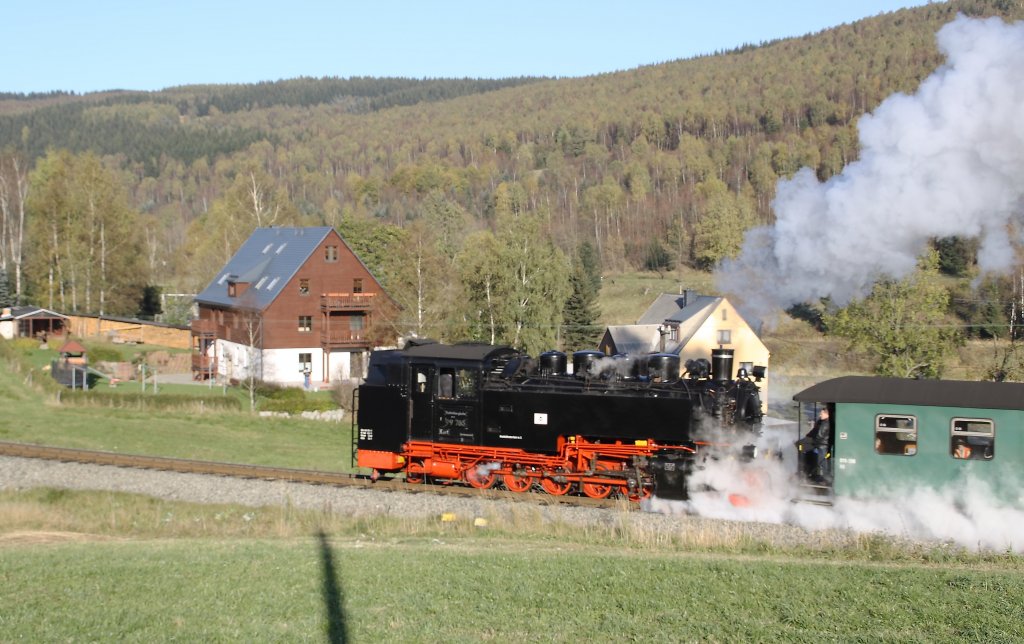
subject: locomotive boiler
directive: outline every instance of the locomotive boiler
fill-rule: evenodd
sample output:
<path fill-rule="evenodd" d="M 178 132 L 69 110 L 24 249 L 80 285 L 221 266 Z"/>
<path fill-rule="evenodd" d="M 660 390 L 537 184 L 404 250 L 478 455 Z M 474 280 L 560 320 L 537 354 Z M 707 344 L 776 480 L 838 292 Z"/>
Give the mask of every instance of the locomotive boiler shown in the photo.
<path fill-rule="evenodd" d="M 598 499 L 617 494 L 636 500 L 653 493 L 669 498 L 687 499 L 686 476 L 704 460 L 727 453 L 748 440 L 762 417 L 758 381 L 765 371 L 760 367 L 732 376 L 732 350 L 718 349 L 709 360 L 688 361 L 683 370 L 676 354 L 658 354 L 630 357 L 607 357 L 597 351 L 582 351 L 569 355 L 551 351 L 534 359 L 510 347 L 481 344 L 446 344 L 413 340 L 403 349 L 372 352 L 367 375 L 356 396 L 358 430 L 353 428 L 357 466 L 372 469 L 375 477 L 403 474 L 410 483 L 429 479 L 464 483 L 480 489 L 499 485 L 520 493 L 537 487 L 555 496 L 575 492 Z"/>

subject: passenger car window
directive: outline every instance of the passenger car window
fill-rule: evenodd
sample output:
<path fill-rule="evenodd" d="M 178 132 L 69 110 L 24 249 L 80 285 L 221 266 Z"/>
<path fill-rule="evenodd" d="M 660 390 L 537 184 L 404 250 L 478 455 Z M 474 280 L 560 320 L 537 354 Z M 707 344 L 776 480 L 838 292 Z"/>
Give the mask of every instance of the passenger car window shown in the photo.
<path fill-rule="evenodd" d="M 893 455 L 912 456 L 917 453 L 917 420 L 915 416 L 892 415 L 877 415 L 876 419 L 875 436 L 875 453 Z"/>
<path fill-rule="evenodd" d="M 975 460 L 991 460 L 994 456 L 994 422 L 990 419 L 962 418 L 954 418 L 951 422 L 950 447 L 950 454 L 954 459 Z"/>

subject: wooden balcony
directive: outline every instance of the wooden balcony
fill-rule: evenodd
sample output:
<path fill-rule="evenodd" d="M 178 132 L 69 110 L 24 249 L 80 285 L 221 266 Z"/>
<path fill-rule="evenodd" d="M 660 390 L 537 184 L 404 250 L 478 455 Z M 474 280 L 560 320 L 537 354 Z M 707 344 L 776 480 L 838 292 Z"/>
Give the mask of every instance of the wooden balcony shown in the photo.
<path fill-rule="evenodd" d="M 334 329 L 329 328 L 321 331 L 320 337 L 322 346 L 326 349 L 337 348 L 369 348 L 368 340 L 364 338 L 364 330 Z"/>
<path fill-rule="evenodd" d="M 325 312 L 336 311 L 365 311 L 371 309 L 373 305 L 377 293 L 326 293 L 321 296 L 321 310 Z"/>
<path fill-rule="evenodd" d="M 191 334 L 194 336 L 203 336 L 216 337 L 221 328 L 214 319 L 193 319 L 190 324 Z"/>

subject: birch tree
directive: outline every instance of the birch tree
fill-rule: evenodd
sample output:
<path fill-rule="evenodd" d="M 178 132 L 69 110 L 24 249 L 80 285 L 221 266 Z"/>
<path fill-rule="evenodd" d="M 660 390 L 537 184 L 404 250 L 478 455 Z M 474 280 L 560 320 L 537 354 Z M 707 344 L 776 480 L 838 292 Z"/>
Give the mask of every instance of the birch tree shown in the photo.
<path fill-rule="evenodd" d="M 474 337 L 494 343 L 503 343 L 522 348 L 529 352 L 538 352 L 557 346 L 564 307 L 571 290 L 568 277 L 570 268 L 565 256 L 542 232 L 539 219 L 537 215 L 508 213 L 499 217 L 497 233 L 483 232 L 470 236 L 466 243 L 460 266 Z"/>
<path fill-rule="evenodd" d="M 58 305 L 65 310 L 104 314 L 134 314 L 147 280 L 142 259 L 139 214 L 128 207 L 127 193 L 116 174 L 104 166 L 94 154 L 73 155 L 66 151 L 56 151 L 40 160 L 30 176 L 30 197 L 27 201 L 32 262 L 37 297 L 52 307 Z"/>
<path fill-rule="evenodd" d="M 0 154 L 0 266 L 12 281 L 14 303 L 21 303 L 23 288 L 23 265 L 26 224 L 26 201 L 28 194 L 28 163 L 16 152 L 10 151 Z"/>

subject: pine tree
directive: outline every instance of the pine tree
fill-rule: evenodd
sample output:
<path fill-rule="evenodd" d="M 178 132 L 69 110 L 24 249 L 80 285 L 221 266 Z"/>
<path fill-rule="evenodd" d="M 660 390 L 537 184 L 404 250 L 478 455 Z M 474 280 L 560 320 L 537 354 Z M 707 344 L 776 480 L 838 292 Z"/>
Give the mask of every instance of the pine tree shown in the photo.
<path fill-rule="evenodd" d="M 8 276 L 5 268 L 0 267 L 0 307 L 9 307 L 14 305 L 14 300 L 11 293 Z"/>
<path fill-rule="evenodd" d="M 571 293 L 566 302 L 563 314 L 563 325 L 562 346 L 567 350 L 572 351 L 596 347 L 603 329 L 597 324 L 599 314 L 596 304 L 601 284 L 599 260 L 593 246 L 588 242 L 584 242 L 580 247 L 570 280 Z"/>

